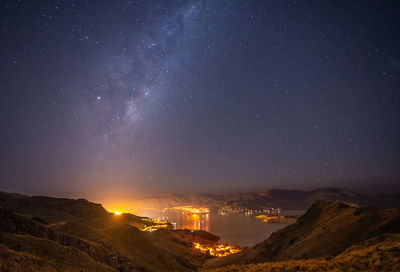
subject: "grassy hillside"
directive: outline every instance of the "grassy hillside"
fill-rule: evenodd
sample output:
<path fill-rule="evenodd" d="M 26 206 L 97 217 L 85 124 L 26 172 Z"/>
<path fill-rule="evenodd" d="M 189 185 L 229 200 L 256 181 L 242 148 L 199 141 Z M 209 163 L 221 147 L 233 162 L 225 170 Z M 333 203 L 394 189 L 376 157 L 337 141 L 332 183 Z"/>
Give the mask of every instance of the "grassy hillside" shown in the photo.
<path fill-rule="evenodd" d="M 284 271 L 287 272 L 310 271 L 315 272 L 336 271 L 400 271 L 400 234 L 385 234 L 368 240 L 362 243 L 350 247 L 334 258 L 325 258 L 301 260 L 297 260 L 278 262 L 263 263 L 238 266 L 235 265 L 206 271 L 210 272 L 253 272 L 257 271 L 274 272 Z"/>
<path fill-rule="evenodd" d="M 400 211 L 397 209 L 373 208 L 368 207 L 362 208 L 351 207 L 341 203 L 336 203 L 321 201 L 317 201 L 311 207 L 297 222 L 272 234 L 270 238 L 262 242 L 251 248 L 246 248 L 242 252 L 218 259 L 211 260 L 206 263 L 204 267 L 221 267 L 234 264 L 237 265 L 275 261 L 280 261 L 298 259 L 307 259 L 331 256 L 332 257 L 339 254 L 351 245 L 358 243 L 383 233 L 396 233 L 400 232 Z"/>
<path fill-rule="evenodd" d="M 2 199 L 0 211 L 0 271 L 195 271 L 209 257 L 191 248 L 193 242 L 201 239 L 213 242 L 216 236 L 193 232 L 183 236 L 178 232 L 167 230 L 152 232 L 143 232 L 138 229 L 153 223 L 147 219 L 130 214 L 115 215 L 106 212 L 101 205 L 81 200 L 60 199 L 33 197 L 2 193 Z"/>

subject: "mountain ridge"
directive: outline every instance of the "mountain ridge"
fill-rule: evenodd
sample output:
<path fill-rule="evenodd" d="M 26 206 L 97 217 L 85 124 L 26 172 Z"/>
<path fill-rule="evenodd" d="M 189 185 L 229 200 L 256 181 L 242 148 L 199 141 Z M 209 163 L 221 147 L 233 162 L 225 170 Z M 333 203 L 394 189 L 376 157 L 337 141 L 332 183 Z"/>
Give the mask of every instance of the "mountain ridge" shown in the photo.
<path fill-rule="evenodd" d="M 161 210 L 165 208 L 170 208 L 190 205 L 214 207 L 231 206 L 248 209 L 280 208 L 287 210 L 305 210 L 310 207 L 313 202 L 317 200 L 321 200 L 336 201 L 352 203 L 355 205 L 362 206 L 370 205 L 388 207 L 400 207 L 400 194 L 384 195 L 367 195 L 361 194 L 342 188 L 332 188 L 328 187 L 312 190 L 297 190 L 275 189 L 261 190 L 253 192 L 245 192 L 232 194 L 190 194 L 186 195 L 174 194 L 166 194 L 146 196 L 139 199 L 135 199 L 129 203 L 136 213 L 141 213 L 147 209 Z"/>

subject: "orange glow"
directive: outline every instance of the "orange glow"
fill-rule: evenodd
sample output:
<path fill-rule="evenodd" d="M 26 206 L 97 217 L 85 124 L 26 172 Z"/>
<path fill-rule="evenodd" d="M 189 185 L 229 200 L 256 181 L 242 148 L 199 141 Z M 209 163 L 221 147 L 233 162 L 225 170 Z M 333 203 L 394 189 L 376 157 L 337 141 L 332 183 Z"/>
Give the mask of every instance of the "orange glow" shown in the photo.
<path fill-rule="evenodd" d="M 221 257 L 240 252 L 241 250 L 239 247 L 226 245 L 219 244 L 211 245 L 207 245 L 194 242 L 193 245 L 194 248 L 204 253 L 208 253 L 212 256 Z"/>
<path fill-rule="evenodd" d="M 135 214 L 133 209 L 134 207 L 129 200 L 116 198 L 111 198 L 107 199 L 106 197 L 106 199 L 102 199 L 98 201 L 98 202 L 102 203 L 103 207 L 109 212 L 111 213 L 120 212 L 121 214 L 126 213 L 131 213 Z"/>
<path fill-rule="evenodd" d="M 256 215 L 258 216 L 254 216 L 254 218 L 263 220 L 263 222 L 277 222 L 282 221 L 284 220 L 284 216 L 279 216 L 263 215 Z"/>
<path fill-rule="evenodd" d="M 121 215 L 122 213 L 118 211 L 114 211 L 114 213 L 113 211 L 114 215 Z"/>

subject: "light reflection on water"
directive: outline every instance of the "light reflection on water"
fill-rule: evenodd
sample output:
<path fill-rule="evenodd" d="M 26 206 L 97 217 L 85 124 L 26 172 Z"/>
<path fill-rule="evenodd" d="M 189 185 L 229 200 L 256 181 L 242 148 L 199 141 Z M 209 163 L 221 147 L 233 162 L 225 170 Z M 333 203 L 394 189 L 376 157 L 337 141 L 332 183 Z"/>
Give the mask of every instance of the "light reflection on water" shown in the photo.
<path fill-rule="evenodd" d="M 158 217 L 160 219 L 166 220 L 176 224 L 176 228 L 179 229 L 202 230 L 209 231 L 210 225 L 210 214 L 190 214 L 174 210 L 170 210 L 159 214 Z"/>
<path fill-rule="evenodd" d="M 158 219 L 165 220 L 176 223 L 176 229 L 204 230 L 216 235 L 221 238 L 220 242 L 244 247 L 245 246 L 252 246 L 266 239 L 274 232 L 286 226 L 286 223 L 266 223 L 261 220 L 255 219 L 244 214 L 226 215 L 221 215 L 217 213 L 201 214 L 190 214 L 177 210 L 167 210 L 163 212 L 148 211 L 142 214 L 143 215 Z"/>

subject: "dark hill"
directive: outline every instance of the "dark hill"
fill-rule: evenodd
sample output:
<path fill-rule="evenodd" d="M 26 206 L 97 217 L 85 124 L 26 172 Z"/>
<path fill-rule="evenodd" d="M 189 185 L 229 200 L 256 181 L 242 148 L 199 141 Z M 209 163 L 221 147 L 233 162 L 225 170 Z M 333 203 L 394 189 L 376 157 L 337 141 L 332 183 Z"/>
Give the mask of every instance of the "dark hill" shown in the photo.
<path fill-rule="evenodd" d="M 195 271 L 209 256 L 192 249 L 192 241 L 203 241 L 214 242 L 218 237 L 201 232 L 187 233 L 183 234 L 169 229 L 158 232 L 145 232 L 138 229 L 154 224 L 150 219 L 129 214 L 115 215 L 107 212 L 101 205 L 82 200 L 61 199 L 46 197 L 31 197 L 15 194 L 1 193 L 0 207 L 0 271 L 169 271 Z"/>
<path fill-rule="evenodd" d="M 305 210 L 309 208 L 311 204 L 318 200 L 349 202 L 361 203 L 366 200 L 367 197 L 345 189 L 335 188 L 324 188 L 320 189 L 307 191 L 297 190 L 293 190 L 271 189 L 258 192 L 244 193 L 228 196 L 225 201 L 229 205 L 231 205 L 255 209 L 270 207 L 280 208 L 288 210 Z"/>
<path fill-rule="evenodd" d="M 358 208 L 352 207 L 342 203 L 335 203 L 323 201 L 316 201 L 311 207 L 297 222 L 272 234 L 270 238 L 260 243 L 253 247 L 244 249 L 242 252 L 218 259 L 211 260 L 206 263 L 205 267 L 221 267 L 229 265 L 238 265 L 276 261 L 281 261 L 297 259 L 306 259 L 338 255 L 351 245 L 361 242 L 383 233 L 400 233 L 400 210 L 394 209 L 371 207 Z"/>
<path fill-rule="evenodd" d="M 386 271 L 390 272 L 395 271 L 400 271 L 400 234 L 385 234 L 370 239 L 361 243 L 350 247 L 334 258 L 324 258 L 300 260 L 294 260 L 253 264 L 243 265 L 238 266 L 234 265 L 208 270 L 208 272 L 253 272 L 257 271 L 270 272 L 297 272 L 302 271 L 325 272 L 352 271 L 363 271 L 367 272 L 372 271 Z"/>
<path fill-rule="evenodd" d="M 55 198 L 43 196 L 27 196 L 19 194 L 0 192 L 0 207 L 4 209 L 9 209 L 17 213 L 22 214 L 39 217 L 48 222 L 55 222 L 80 217 L 86 218 L 103 216 L 107 214 L 107 211 L 103 208 L 101 204 L 92 203 L 84 199 L 77 199 Z"/>

